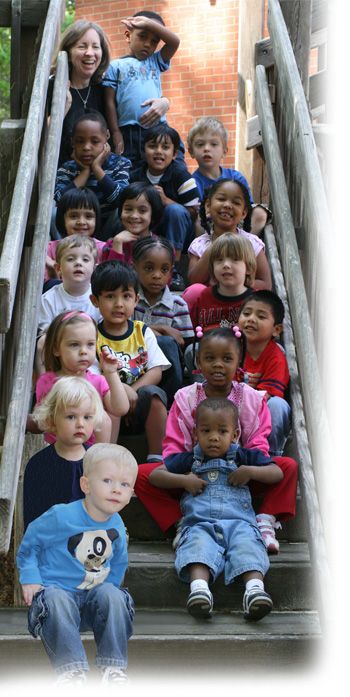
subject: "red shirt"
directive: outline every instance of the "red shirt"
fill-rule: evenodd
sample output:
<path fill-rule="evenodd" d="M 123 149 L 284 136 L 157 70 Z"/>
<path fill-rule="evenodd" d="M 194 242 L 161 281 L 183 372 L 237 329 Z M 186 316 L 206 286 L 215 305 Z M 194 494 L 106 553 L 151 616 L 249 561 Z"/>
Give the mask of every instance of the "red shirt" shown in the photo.
<path fill-rule="evenodd" d="M 198 297 L 190 312 L 193 327 L 200 325 L 204 331 L 223 326 L 231 327 L 238 323 L 238 319 L 241 307 L 247 298 L 253 293 L 252 289 L 248 288 L 241 294 L 237 296 L 223 296 L 218 291 L 217 286 L 209 286 L 204 289 Z"/>
<path fill-rule="evenodd" d="M 244 381 L 248 383 L 252 388 L 259 390 L 265 390 L 272 396 L 284 397 L 284 393 L 288 385 L 289 379 L 289 373 L 288 366 L 285 354 L 282 348 L 272 339 L 271 339 L 257 360 L 253 360 L 248 351 L 244 363 Z"/>

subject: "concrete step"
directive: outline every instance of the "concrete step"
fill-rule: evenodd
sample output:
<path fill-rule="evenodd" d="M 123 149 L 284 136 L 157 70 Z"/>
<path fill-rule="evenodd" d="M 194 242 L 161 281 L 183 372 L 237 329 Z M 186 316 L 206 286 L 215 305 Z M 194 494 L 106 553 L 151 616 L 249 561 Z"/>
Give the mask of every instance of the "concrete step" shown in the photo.
<path fill-rule="evenodd" d="M 183 670 L 190 670 L 192 678 L 199 669 L 200 675 L 213 673 L 218 680 L 217 668 L 220 668 L 220 675 L 236 675 L 241 670 L 253 667 L 271 673 L 290 667 L 310 666 L 318 656 L 321 634 L 318 616 L 316 612 L 273 612 L 258 623 L 249 623 L 244 620 L 241 612 L 220 613 L 215 611 L 211 620 L 195 620 L 185 611 L 140 610 L 135 613 L 134 634 L 129 643 L 129 676 L 137 681 L 148 675 L 152 680 L 164 677 L 168 680 L 171 674 L 173 680 L 184 678 Z M 34 640 L 26 631 L 26 609 L 0 609 L 0 670 L 3 684 L 10 680 L 20 680 L 22 676 L 36 675 L 39 680 L 51 676 L 51 670 L 40 640 Z M 87 633 L 82 635 L 89 662 L 92 667 L 95 653 L 92 634 Z"/>
<path fill-rule="evenodd" d="M 142 541 L 155 541 L 164 540 L 169 537 L 169 533 L 163 533 L 141 502 L 137 497 L 133 497 L 127 507 L 120 512 L 128 531 L 131 539 Z M 306 529 L 306 520 L 305 511 L 300 496 L 298 496 L 296 516 L 292 519 L 282 522 L 282 529 L 277 531 L 277 536 L 279 540 L 286 540 L 292 542 L 307 541 Z"/>
<path fill-rule="evenodd" d="M 129 568 L 126 576 L 125 583 L 134 599 L 137 608 L 185 608 L 188 591 L 188 585 L 179 580 L 174 568 L 174 553 L 170 543 L 154 543 L 141 542 L 129 544 Z M 275 609 L 292 611 L 315 609 L 316 604 L 312 572 L 309 557 L 308 546 L 304 543 L 282 543 L 279 555 L 270 557 L 271 566 L 267 575 L 265 585 L 273 600 Z M 225 587 L 222 574 L 212 587 L 214 598 L 214 607 L 220 610 L 240 610 L 242 606 L 243 584 L 239 581 Z"/>

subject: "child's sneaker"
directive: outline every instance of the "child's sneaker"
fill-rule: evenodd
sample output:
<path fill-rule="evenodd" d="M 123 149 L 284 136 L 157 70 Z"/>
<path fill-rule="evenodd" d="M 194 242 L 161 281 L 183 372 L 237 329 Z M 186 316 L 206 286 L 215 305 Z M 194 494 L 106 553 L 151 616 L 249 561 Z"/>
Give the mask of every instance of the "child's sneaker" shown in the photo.
<path fill-rule="evenodd" d="M 259 620 L 269 613 L 272 609 L 273 605 L 272 600 L 268 593 L 258 587 L 252 587 L 249 591 L 245 591 L 243 599 L 243 605 L 244 617 L 246 620 L 255 621 Z"/>
<path fill-rule="evenodd" d="M 127 684 L 128 682 L 127 674 L 123 669 L 112 666 L 109 666 L 102 669 L 102 678 L 101 683 L 104 684 L 110 683 L 117 684 Z"/>
<path fill-rule="evenodd" d="M 200 589 L 193 591 L 189 594 L 186 607 L 189 613 L 193 616 L 199 618 L 208 618 L 211 616 L 213 608 L 213 598 L 211 592 L 207 589 Z"/>
<path fill-rule="evenodd" d="M 57 678 L 55 685 L 62 686 L 70 684 L 73 684 L 77 686 L 84 686 L 86 682 L 86 672 L 82 670 L 77 669 L 77 670 L 68 671 L 60 674 Z"/>
<path fill-rule="evenodd" d="M 175 535 L 172 541 L 172 547 L 175 551 L 177 547 L 181 536 L 183 518 L 182 518 L 180 519 L 179 519 L 175 526 L 176 530 Z"/>
<path fill-rule="evenodd" d="M 268 554 L 279 554 L 279 543 L 275 535 L 275 529 L 281 529 L 281 524 L 277 521 L 273 515 L 263 514 L 259 514 L 256 518 L 257 524 L 264 542 L 267 549 Z"/>

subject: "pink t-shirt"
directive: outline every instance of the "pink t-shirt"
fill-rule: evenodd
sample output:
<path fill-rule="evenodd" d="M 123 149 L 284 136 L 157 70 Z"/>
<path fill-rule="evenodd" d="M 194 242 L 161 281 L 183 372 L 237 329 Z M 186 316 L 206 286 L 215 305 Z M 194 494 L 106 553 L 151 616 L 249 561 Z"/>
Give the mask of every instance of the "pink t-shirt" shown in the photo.
<path fill-rule="evenodd" d="M 56 250 L 60 240 L 53 240 L 48 243 L 47 256 L 56 261 Z M 91 238 L 95 242 L 97 249 L 97 263 L 100 263 L 102 260 L 102 251 L 106 243 L 106 242 L 99 240 L 95 238 Z M 49 280 L 50 277 L 48 271 L 47 267 L 45 267 L 45 271 L 44 280 Z"/>
<path fill-rule="evenodd" d="M 200 235 L 194 239 L 188 249 L 188 253 L 195 255 L 193 256 L 201 257 L 203 254 L 212 243 L 212 238 L 207 232 L 201 235 Z M 251 243 L 253 247 L 255 255 L 256 257 L 265 247 L 265 246 L 261 239 L 257 236 L 245 231 L 240 228 L 237 228 L 237 232 L 232 234 L 242 235 L 247 238 Z"/>
<path fill-rule="evenodd" d="M 48 393 L 60 376 L 52 371 L 48 371 L 40 376 L 36 384 L 36 400 L 38 404 Z M 98 375 L 86 370 L 85 377 L 89 383 L 93 385 L 103 400 L 105 395 L 109 392 L 109 386 L 106 379 L 103 375 Z M 56 436 L 52 433 L 44 433 L 45 442 L 52 443 L 56 442 Z M 96 442 L 95 436 L 93 433 L 86 444 L 90 445 Z"/>

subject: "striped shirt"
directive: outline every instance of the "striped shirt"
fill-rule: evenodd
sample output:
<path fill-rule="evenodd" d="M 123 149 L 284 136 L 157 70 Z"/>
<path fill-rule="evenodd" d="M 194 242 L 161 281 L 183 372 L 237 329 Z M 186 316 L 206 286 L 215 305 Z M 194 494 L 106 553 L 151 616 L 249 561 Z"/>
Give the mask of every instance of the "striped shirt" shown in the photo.
<path fill-rule="evenodd" d="M 141 181 L 150 184 L 157 184 L 162 187 L 166 196 L 172 200 L 184 206 L 199 206 L 199 194 L 195 180 L 185 167 L 180 165 L 173 160 L 160 177 L 149 174 L 147 163 L 145 163 L 139 168 L 134 170 L 130 178 L 131 182 Z"/>
<path fill-rule="evenodd" d="M 98 199 L 101 207 L 101 213 L 102 219 L 117 208 L 119 195 L 124 188 L 129 184 L 129 174 L 131 166 L 131 162 L 126 158 L 115 154 L 110 154 L 102 166 L 105 175 L 101 180 L 97 180 L 92 171 L 85 185 L 94 192 Z M 59 202 L 65 192 L 75 188 L 74 179 L 80 174 L 80 168 L 75 160 L 69 160 L 60 167 L 57 172 L 54 196 L 56 203 Z"/>
<path fill-rule="evenodd" d="M 151 306 L 146 299 L 142 289 L 140 289 L 138 301 L 134 311 L 134 319 L 143 321 L 150 326 L 159 324 L 168 326 L 179 330 L 184 338 L 193 338 L 194 334 L 191 320 L 187 304 L 181 296 L 171 293 L 168 287 L 166 286 L 161 297 L 155 304 Z"/>

